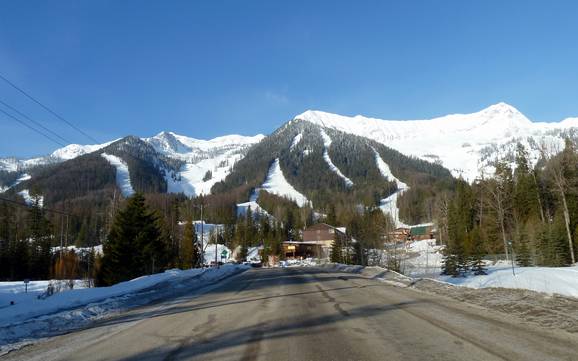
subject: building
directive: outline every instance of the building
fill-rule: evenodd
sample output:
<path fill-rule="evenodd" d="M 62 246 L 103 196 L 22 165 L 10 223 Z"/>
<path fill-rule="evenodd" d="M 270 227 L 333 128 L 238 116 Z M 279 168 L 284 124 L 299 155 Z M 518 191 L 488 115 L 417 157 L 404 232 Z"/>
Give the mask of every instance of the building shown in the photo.
<path fill-rule="evenodd" d="M 423 224 L 419 225 L 411 226 L 410 231 L 410 235 L 412 240 L 415 240 L 420 241 L 418 240 L 434 239 L 435 237 L 435 233 L 434 224 L 432 223 L 426 223 L 428 224 Z"/>
<path fill-rule="evenodd" d="M 330 257 L 332 245 L 335 240 L 340 238 L 344 240 L 347 238 L 346 233 L 346 229 L 343 227 L 336 227 L 323 223 L 319 223 L 309 227 L 302 232 L 302 241 L 287 241 L 283 243 L 283 248 L 286 258 L 314 258 L 327 259 Z"/>

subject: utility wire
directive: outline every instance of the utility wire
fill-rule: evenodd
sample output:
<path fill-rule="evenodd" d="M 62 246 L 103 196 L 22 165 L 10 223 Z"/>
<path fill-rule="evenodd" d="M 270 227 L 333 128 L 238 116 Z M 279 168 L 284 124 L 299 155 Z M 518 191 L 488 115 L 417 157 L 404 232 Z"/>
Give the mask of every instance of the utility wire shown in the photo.
<path fill-rule="evenodd" d="M 66 145 L 44 133 L 37 129 L 31 126 L 25 122 L 9 113 L 1 109 L 0 108 L 0 112 L 11 118 L 16 121 L 28 128 L 50 140 L 55 143 L 61 146 L 65 147 Z"/>
<path fill-rule="evenodd" d="M 39 101 L 33 97 L 28 93 L 16 85 L 6 78 L 0 73 L 0 78 L 10 85 L 12 87 L 17 90 L 21 93 L 40 106 L 57 118 L 67 124 L 75 130 L 83 135 L 92 141 L 98 144 L 99 143 L 96 139 L 89 135 L 67 120 Z"/>
<path fill-rule="evenodd" d="M 9 199 L 1 197 L 0 196 L 0 201 L 2 201 L 30 209 L 32 207 L 31 206 Z M 70 216 L 72 215 L 63 211 L 51 209 L 43 207 L 42 206 L 42 210 L 49 212 L 56 213 L 68 216 Z"/>
<path fill-rule="evenodd" d="M 46 127 L 39 122 L 36 121 L 12 106 L 1 100 L 0 99 L 0 104 L 4 105 L 7 108 L 11 110 L 19 115 L 24 118 L 28 120 L 37 126 L 48 132 L 54 136 L 58 138 L 68 144 L 72 144 L 72 142 L 61 136 L 55 132 Z"/>

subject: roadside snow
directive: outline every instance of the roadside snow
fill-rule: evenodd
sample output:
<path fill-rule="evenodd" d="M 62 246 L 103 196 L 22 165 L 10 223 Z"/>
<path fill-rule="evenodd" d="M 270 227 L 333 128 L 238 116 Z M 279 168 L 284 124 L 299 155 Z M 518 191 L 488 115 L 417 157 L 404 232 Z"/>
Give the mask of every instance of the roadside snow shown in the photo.
<path fill-rule="evenodd" d="M 299 192 L 286 180 L 280 167 L 279 158 L 276 158 L 269 169 L 265 182 L 261 188 L 271 193 L 294 201 L 301 207 L 302 207 L 312 204 L 304 195 Z"/>
<path fill-rule="evenodd" d="M 1 304 L 0 309 L 0 355 L 14 348 L 9 345 L 29 339 L 35 339 L 61 333 L 88 325 L 92 321 L 112 315 L 122 310 L 129 308 L 147 304 L 154 300 L 168 297 L 175 298 L 189 293 L 193 290 L 210 285 L 232 275 L 242 272 L 248 268 L 242 265 L 226 265 L 219 268 L 182 270 L 174 269 L 157 274 L 142 277 L 108 287 L 76 289 L 56 294 L 43 300 L 33 296 L 18 298 L 23 289 L 17 286 L 7 285 L 0 289 L 4 301 L 16 297 L 17 303 L 13 306 Z M 40 283 L 34 292 L 39 293 L 42 287 Z"/>
<path fill-rule="evenodd" d="M 488 267 L 488 275 L 483 276 L 471 276 L 460 278 L 455 278 L 447 276 L 442 276 L 438 279 L 455 285 L 473 288 L 489 288 L 494 287 L 505 288 L 524 289 L 551 294 L 557 294 L 574 297 L 578 297 L 578 266 L 570 267 L 515 267 L 515 276 L 512 272 L 511 266 L 501 265 Z"/>
<path fill-rule="evenodd" d="M 421 278 L 425 277 L 458 286 L 473 288 L 503 288 L 522 289 L 551 294 L 557 294 L 574 297 L 578 297 L 578 265 L 571 267 L 519 267 L 515 265 L 515 276 L 512 272 L 511 263 L 501 261 L 496 264 L 487 264 L 487 275 L 476 276 L 469 274 L 465 277 L 455 277 L 440 275 L 443 261 L 442 246 L 437 246 L 435 240 L 412 241 L 407 247 L 408 257 L 403 262 L 404 274 L 413 277 Z"/>
<path fill-rule="evenodd" d="M 123 196 L 128 197 L 132 196 L 135 192 L 130 182 L 130 176 L 128 167 L 126 163 L 120 158 L 114 155 L 103 153 L 100 155 L 104 158 L 112 165 L 116 168 L 116 179 L 117 185 L 120 189 Z"/>

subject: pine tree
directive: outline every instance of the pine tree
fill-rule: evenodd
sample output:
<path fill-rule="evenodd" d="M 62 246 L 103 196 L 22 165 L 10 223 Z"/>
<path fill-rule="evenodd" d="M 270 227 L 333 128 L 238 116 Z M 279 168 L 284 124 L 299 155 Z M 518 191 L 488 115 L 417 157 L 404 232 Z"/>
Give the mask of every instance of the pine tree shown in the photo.
<path fill-rule="evenodd" d="M 98 279 L 100 285 L 110 285 L 149 273 L 153 273 L 163 268 L 166 260 L 166 249 L 162 239 L 157 216 L 146 207 L 144 195 L 137 193 L 128 200 L 125 208 L 117 213 L 107 241 L 103 246 L 104 254 L 102 261 L 101 270 Z"/>
<path fill-rule="evenodd" d="M 200 255 L 195 228 L 192 221 L 191 217 L 185 224 L 182 238 L 180 256 L 181 264 L 181 268 L 186 269 L 198 267 L 200 262 Z"/>
<path fill-rule="evenodd" d="M 521 231 L 518 237 L 516 244 L 517 244 L 516 263 L 521 267 L 528 267 L 532 265 L 532 256 L 530 250 L 529 242 L 528 237 L 525 231 Z"/>
<path fill-rule="evenodd" d="M 471 262 L 470 267 L 472 272 L 476 275 L 487 275 L 487 269 L 483 258 L 486 252 L 485 251 L 483 243 L 482 234 L 479 229 L 480 228 L 475 228 L 471 235 L 471 247 L 470 258 Z"/>
<path fill-rule="evenodd" d="M 336 237 L 336 238 L 332 245 L 330 257 L 331 262 L 336 263 L 343 263 L 343 251 L 342 247 L 341 238 L 340 237 Z"/>

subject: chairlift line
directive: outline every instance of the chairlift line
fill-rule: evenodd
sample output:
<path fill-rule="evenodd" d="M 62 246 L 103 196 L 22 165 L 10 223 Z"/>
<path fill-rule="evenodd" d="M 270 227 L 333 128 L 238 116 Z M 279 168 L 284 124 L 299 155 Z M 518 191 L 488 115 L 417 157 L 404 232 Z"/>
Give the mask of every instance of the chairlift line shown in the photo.
<path fill-rule="evenodd" d="M 0 99 L 0 104 L 4 105 L 7 108 L 18 114 L 20 116 L 28 120 L 37 126 L 48 132 L 63 141 L 67 144 L 72 144 L 72 142 L 61 136 L 55 132 L 41 124 L 41 123 L 31 118 L 14 107 L 1 100 Z"/>
<path fill-rule="evenodd" d="M 40 106 L 47 111 L 60 120 L 67 124 L 75 130 L 97 144 L 100 142 L 82 130 L 69 121 L 64 118 L 50 108 L 39 101 L 31 95 L 13 83 L 1 74 L 0 73 L 0 78 L 12 87 Z"/>
<path fill-rule="evenodd" d="M 28 124 L 20 119 L 5 111 L 1 109 L 0 108 L 0 112 L 4 114 L 14 120 L 28 128 L 41 135 L 53 142 L 61 146 L 65 147 L 66 145 L 61 142 L 56 140 L 48 135 L 37 129 Z"/>

